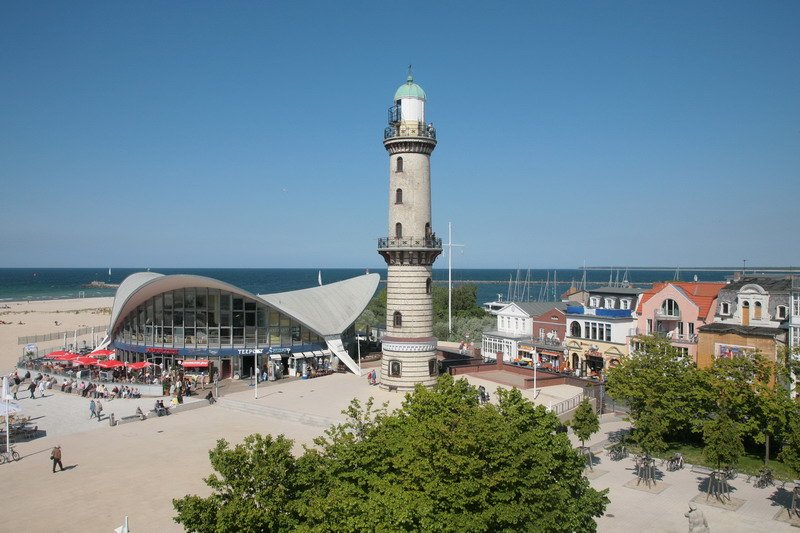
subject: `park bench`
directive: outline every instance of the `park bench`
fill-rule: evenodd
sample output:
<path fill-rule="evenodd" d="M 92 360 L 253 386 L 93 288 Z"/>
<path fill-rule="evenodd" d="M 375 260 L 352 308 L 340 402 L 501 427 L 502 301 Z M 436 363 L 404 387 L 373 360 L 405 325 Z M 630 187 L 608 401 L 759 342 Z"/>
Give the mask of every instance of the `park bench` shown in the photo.
<path fill-rule="evenodd" d="M 713 469 L 700 465 L 692 465 L 690 472 L 706 475 L 711 475 L 713 471 Z"/>

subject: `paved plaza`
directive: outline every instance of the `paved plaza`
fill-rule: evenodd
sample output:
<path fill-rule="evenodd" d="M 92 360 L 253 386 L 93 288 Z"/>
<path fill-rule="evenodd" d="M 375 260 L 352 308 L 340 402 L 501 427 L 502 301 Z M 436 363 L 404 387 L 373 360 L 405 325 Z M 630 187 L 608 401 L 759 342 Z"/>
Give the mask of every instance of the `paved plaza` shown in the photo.
<path fill-rule="evenodd" d="M 366 378 L 345 373 L 315 379 L 280 381 L 259 386 L 259 399 L 254 399 L 254 388 L 242 383 L 224 388 L 219 402 L 211 407 L 199 402 L 198 408 L 163 417 L 111 426 L 106 422 L 89 421 L 88 400 L 51 391 L 46 398 L 19 401 L 26 415 L 47 432 L 47 436 L 16 445 L 23 458 L 18 462 L 0 466 L 1 509 L 8 515 L 28 516 L 19 528 L 26 531 L 114 531 L 128 514 L 132 531 L 182 531 L 173 521 L 172 499 L 190 493 L 205 495 L 209 492 L 202 479 L 211 472 L 207 453 L 221 437 L 235 443 L 254 432 L 284 434 L 295 441 L 298 454 L 331 424 L 344 419 L 341 412 L 355 396 L 363 401 L 372 396 L 378 405 L 387 401 L 391 409 L 400 405 L 404 396 L 369 385 Z M 636 487 L 632 460 L 612 461 L 601 451 L 594 473 L 586 472 L 596 488 L 610 488 L 608 514 L 598 520 L 599 531 L 687 531 L 688 502 L 700 494 L 701 476 L 689 471 L 665 472 L 653 491 Z M 784 508 L 785 498 L 792 487 L 757 489 L 740 477 L 732 482 L 733 498 L 743 503 L 734 511 L 717 508 L 700 498 L 697 506 L 705 513 L 712 531 L 790 531 L 790 523 L 775 519 Z M 118 400 L 104 403 L 104 412 L 119 417 L 132 414 L 138 404 L 149 409 L 154 399 Z M 600 451 L 610 433 L 627 427 L 626 421 L 606 416 L 601 431 L 589 442 Z M 61 444 L 66 471 L 52 474 L 48 451 L 56 444 Z M 469 380 L 482 385 L 485 381 Z"/>

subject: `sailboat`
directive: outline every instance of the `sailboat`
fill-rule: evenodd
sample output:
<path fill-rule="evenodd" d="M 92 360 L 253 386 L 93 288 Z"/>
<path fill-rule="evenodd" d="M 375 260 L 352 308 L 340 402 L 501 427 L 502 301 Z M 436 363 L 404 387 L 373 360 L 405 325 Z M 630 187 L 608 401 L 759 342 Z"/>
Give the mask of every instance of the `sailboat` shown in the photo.
<path fill-rule="evenodd" d="M 321 287 L 322 283 L 323 285 L 322 281 L 321 270 L 319 270 L 318 273 L 318 283 Z"/>

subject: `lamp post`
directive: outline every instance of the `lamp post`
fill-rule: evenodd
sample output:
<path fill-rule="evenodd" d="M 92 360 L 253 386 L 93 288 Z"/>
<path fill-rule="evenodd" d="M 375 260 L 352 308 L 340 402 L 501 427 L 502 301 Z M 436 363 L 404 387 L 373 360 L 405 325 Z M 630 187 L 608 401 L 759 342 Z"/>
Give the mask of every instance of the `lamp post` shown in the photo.
<path fill-rule="evenodd" d="M 533 369 L 534 385 L 533 384 L 534 392 L 534 399 L 536 399 L 538 395 L 537 382 L 537 376 L 538 356 L 538 352 L 535 347 L 532 353 L 533 362 L 532 360 Z"/>

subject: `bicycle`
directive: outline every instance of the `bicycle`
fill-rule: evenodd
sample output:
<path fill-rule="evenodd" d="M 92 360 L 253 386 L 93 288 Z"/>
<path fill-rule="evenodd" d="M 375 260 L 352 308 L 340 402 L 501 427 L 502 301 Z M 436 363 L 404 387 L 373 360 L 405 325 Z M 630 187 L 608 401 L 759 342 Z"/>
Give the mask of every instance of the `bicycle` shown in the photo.
<path fill-rule="evenodd" d="M 682 469 L 684 465 L 684 459 L 681 453 L 676 453 L 668 460 L 667 465 L 667 471 L 674 471 Z"/>
<path fill-rule="evenodd" d="M 621 443 L 616 443 L 608 448 L 609 456 L 612 460 L 617 461 L 621 460 L 628 456 L 628 451 L 625 445 Z"/>
<path fill-rule="evenodd" d="M 770 485 L 774 486 L 774 479 L 772 471 L 767 467 L 763 467 L 759 472 L 754 484 L 757 488 L 765 488 Z"/>
<path fill-rule="evenodd" d="M 731 480 L 736 479 L 738 476 L 738 471 L 735 467 L 731 465 L 722 470 L 724 471 L 723 472 L 726 478 L 726 479 Z"/>
<path fill-rule="evenodd" d="M 4 451 L 0 453 L 0 464 L 3 464 L 7 462 L 17 461 L 20 459 L 20 455 L 17 451 L 10 447 L 10 451 Z"/>

